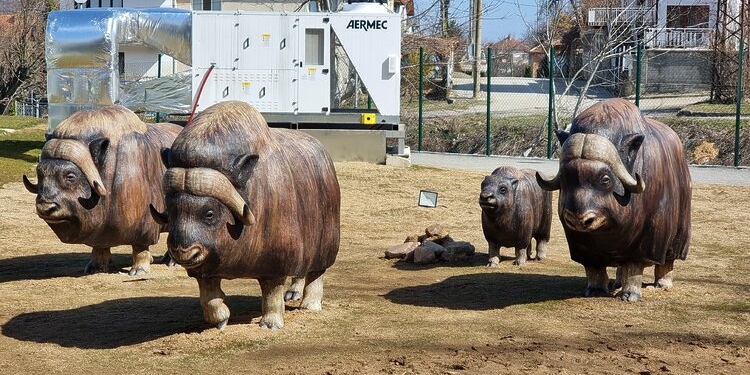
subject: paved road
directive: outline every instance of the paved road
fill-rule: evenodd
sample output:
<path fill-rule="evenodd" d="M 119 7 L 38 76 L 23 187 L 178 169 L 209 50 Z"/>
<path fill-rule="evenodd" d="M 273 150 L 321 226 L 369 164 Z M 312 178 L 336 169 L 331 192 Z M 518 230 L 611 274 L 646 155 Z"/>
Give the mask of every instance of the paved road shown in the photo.
<path fill-rule="evenodd" d="M 548 78 L 496 77 L 492 77 L 491 93 L 491 109 L 493 113 L 497 112 L 507 115 L 523 115 L 547 113 L 548 107 Z M 707 95 L 686 94 L 678 96 L 650 97 L 641 99 L 640 107 L 644 114 L 651 116 L 657 116 L 669 113 L 673 114 L 688 105 L 707 100 Z M 555 104 L 559 114 L 571 113 L 577 102 L 579 90 L 573 89 L 565 96 L 559 94 L 565 91 L 565 81 L 557 78 L 555 83 L 557 95 Z M 473 89 L 472 79 L 464 77 L 454 77 L 453 97 L 458 100 L 471 98 Z M 589 89 L 581 105 L 581 111 L 597 102 L 613 97 L 609 91 L 601 87 L 594 86 Z M 483 106 L 476 106 L 465 109 L 452 109 L 447 105 L 443 111 L 431 111 L 426 115 L 456 115 L 486 111 Z M 486 79 L 482 78 L 480 98 L 486 98 Z"/>
<path fill-rule="evenodd" d="M 484 171 L 489 173 L 497 167 L 504 165 L 510 165 L 518 167 L 535 169 L 549 176 L 556 174 L 558 167 L 558 161 L 539 158 L 530 158 L 499 156 L 491 156 L 456 154 L 433 153 L 427 152 L 411 152 L 410 159 L 411 163 L 415 165 L 431 166 L 455 169 Z M 690 166 L 691 177 L 696 184 L 715 184 L 741 186 L 750 186 L 750 168 L 744 167 L 739 168 L 710 166 Z"/>

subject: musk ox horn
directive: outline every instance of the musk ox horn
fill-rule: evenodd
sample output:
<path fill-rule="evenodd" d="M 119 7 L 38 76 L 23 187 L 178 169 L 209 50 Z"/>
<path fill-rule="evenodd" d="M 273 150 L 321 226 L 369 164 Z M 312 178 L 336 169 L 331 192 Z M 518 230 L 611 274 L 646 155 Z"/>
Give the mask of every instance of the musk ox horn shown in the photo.
<path fill-rule="evenodd" d="M 554 191 L 560 189 L 560 174 L 558 170 L 558 174 L 550 180 L 546 180 L 536 171 L 536 178 L 537 182 L 542 189 L 548 191 Z"/>
<path fill-rule="evenodd" d="M 622 183 L 625 188 L 632 193 L 641 193 L 645 188 L 645 183 L 637 173 L 634 178 L 628 171 L 621 159 L 613 143 L 608 139 L 602 136 L 595 134 L 576 133 L 571 135 L 563 145 L 561 153 L 561 161 L 573 158 L 582 158 L 592 160 L 598 160 L 607 163 L 613 171 L 615 175 Z"/>
<path fill-rule="evenodd" d="M 67 160 L 75 164 L 82 172 L 95 192 L 100 196 L 106 196 L 107 192 L 103 184 L 102 179 L 96 167 L 87 147 L 78 141 L 66 139 L 50 139 L 45 144 L 42 151 L 41 158 L 54 158 Z"/>
<path fill-rule="evenodd" d="M 204 196 L 209 196 L 217 199 L 224 204 L 246 225 L 253 225 L 255 222 L 255 218 L 245 201 L 231 183 L 228 178 L 221 173 L 215 170 L 207 168 L 169 168 L 164 175 L 163 186 L 165 195 L 178 191 L 185 191 L 192 194 Z"/>
<path fill-rule="evenodd" d="M 38 194 L 38 185 L 33 183 L 28 179 L 26 175 L 23 175 L 23 182 L 25 187 L 29 192 L 34 194 Z"/>

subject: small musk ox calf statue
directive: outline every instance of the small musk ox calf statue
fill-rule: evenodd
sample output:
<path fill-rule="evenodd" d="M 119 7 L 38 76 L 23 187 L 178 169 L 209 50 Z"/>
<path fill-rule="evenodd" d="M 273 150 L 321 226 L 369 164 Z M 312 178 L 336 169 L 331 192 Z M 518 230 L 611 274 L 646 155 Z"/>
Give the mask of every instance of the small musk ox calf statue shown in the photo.
<path fill-rule="evenodd" d="M 481 192 L 479 198 L 479 204 L 482 210 L 482 228 L 489 247 L 489 266 L 497 266 L 499 262 L 499 247 L 515 247 L 515 258 L 514 265 L 523 265 L 527 259 L 533 259 L 531 241 L 533 237 L 536 242 L 536 259 L 540 260 L 546 258 L 546 249 L 550 236 L 552 212 L 552 200 L 550 192 L 542 190 L 535 180 L 535 171 L 527 169 L 519 169 L 507 166 L 496 168 L 490 175 L 485 177 L 481 185 Z"/>
<path fill-rule="evenodd" d="M 622 99 L 611 99 L 592 106 L 574 119 L 570 132 L 558 131 L 557 135 L 562 145 L 558 173 L 552 180 L 546 180 L 537 174 L 538 183 L 546 190 L 560 190 L 558 213 L 563 226 L 572 259 L 585 267 L 588 283 L 585 296 L 609 295 L 607 266 L 618 266 L 616 286 L 621 285 L 620 299 L 627 301 L 635 301 L 641 298 L 642 275 L 645 267 L 655 265 L 655 286 L 668 289 L 672 284 L 674 259 L 686 259 L 689 245 L 691 218 L 691 181 L 681 142 L 675 132 L 665 125 L 651 119 L 644 118 L 637 107 Z"/>
<path fill-rule="evenodd" d="M 133 264 L 129 272 L 131 276 L 147 273 L 153 260 L 148 247 L 157 242 L 164 227 L 154 222 L 150 217 L 149 204 L 153 202 L 162 207 L 161 181 L 165 169 L 160 160 L 161 149 L 169 146 L 182 128 L 173 124 L 146 124 L 127 108 L 120 106 L 108 106 L 97 109 L 77 112 L 60 123 L 43 147 L 37 169 L 37 184 L 32 184 L 24 174 L 23 181 L 28 191 L 36 195 L 36 211 L 63 243 L 85 244 L 92 247 L 92 258 L 85 269 L 86 273 L 107 272 L 111 258 L 111 246 L 132 245 Z"/>
<path fill-rule="evenodd" d="M 205 321 L 221 329 L 225 327 L 230 315 L 220 284 L 222 279 L 258 278 L 262 293 L 262 315 L 259 326 L 274 329 L 283 327 L 285 300 L 298 298 L 303 284 L 301 309 L 320 310 L 323 296 L 323 273 L 334 263 L 339 247 L 340 225 L 340 191 L 333 162 L 318 140 L 298 131 L 269 128 L 261 114 L 247 103 L 227 100 L 209 107 L 195 118 L 178 136 L 170 149 L 163 152 L 162 157 L 168 169 L 164 177 L 166 212 L 151 211 L 156 221 L 168 224 L 169 234 L 167 242 L 172 259 L 187 269 L 188 275 L 197 279 Z M 292 289 L 284 294 L 287 276 L 295 278 Z"/>

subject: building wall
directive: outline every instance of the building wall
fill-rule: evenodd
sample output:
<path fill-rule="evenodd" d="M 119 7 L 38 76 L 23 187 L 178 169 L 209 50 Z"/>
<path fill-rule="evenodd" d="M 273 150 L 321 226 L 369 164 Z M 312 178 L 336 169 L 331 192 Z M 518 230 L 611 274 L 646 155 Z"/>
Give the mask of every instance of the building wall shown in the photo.
<path fill-rule="evenodd" d="M 712 79 L 711 51 L 670 50 L 670 52 L 646 50 L 644 54 L 642 82 L 642 93 L 681 93 L 705 91 L 710 90 Z M 632 81 L 635 77 L 633 72 Z"/>

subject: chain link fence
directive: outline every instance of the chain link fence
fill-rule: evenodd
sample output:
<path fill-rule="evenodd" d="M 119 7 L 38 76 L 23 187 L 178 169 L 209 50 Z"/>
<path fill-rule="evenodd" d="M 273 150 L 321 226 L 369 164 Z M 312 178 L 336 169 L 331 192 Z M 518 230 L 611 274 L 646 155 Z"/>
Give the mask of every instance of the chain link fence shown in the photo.
<path fill-rule="evenodd" d="M 405 52 L 402 68 L 402 122 L 406 125 L 407 137 L 406 143 L 412 150 L 420 151 L 555 158 L 558 145 L 553 130 L 567 127 L 575 115 L 597 102 L 617 97 L 633 101 L 646 116 L 653 117 L 673 128 L 683 140 L 688 161 L 693 164 L 734 165 L 750 165 L 750 143 L 744 133 L 749 123 L 750 105 L 708 104 L 712 86 L 712 68 L 711 51 L 651 49 L 633 47 L 622 49 L 601 64 L 597 70 L 572 79 L 585 57 L 581 52 L 564 55 L 551 49 L 527 52 L 486 50 L 486 70 L 478 63 L 480 76 L 475 80 L 472 75 L 473 61 L 450 61 L 428 47 Z"/>

